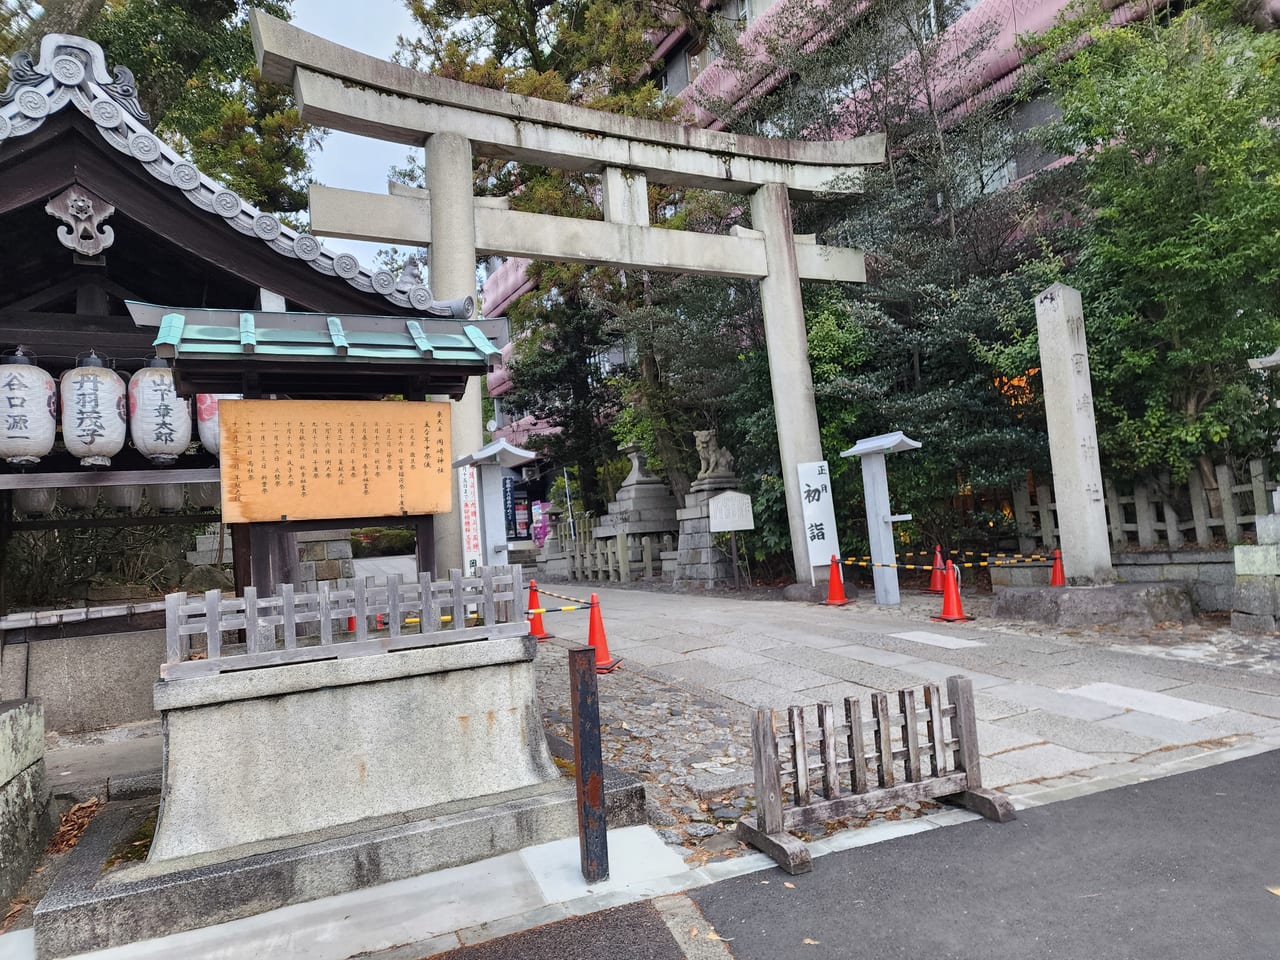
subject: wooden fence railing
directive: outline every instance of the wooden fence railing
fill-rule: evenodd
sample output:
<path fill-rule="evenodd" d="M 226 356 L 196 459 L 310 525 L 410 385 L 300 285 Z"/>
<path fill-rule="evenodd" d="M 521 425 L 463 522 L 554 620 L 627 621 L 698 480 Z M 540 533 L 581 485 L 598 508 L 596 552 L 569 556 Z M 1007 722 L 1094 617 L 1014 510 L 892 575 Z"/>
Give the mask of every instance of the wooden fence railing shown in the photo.
<path fill-rule="evenodd" d="M 787 830 L 924 799 L 945 797 L 1000 823 L 1014 818 L 1013 808 L 1005 796 L 982 787 L 972 684 L 968 678 L 956 676 L 946 679 L 948 703 L 944 704 L 937 684 L 923 686 L 923 709 L 918 709 L 915 689 L 904 689 L 897 692 L 897 710 L 891 711 L 887 693 L 872 695 L 870 731 L 873 750 L 869 752 L 859 698 L 845 698 L 842 718 L 828 701 L 816 705 L 818 728 L 814 737 L 807 727 L 804 707 L 792 706 L 787 710 L 788 730 L 779 733 L 774 710 L 758 708 L 752 725 L 756 811 L 737 822 L 737 838 L 762 850 L 793 875 L 811 870 L 808 847 Z"/>
<path fill-rule="evenodd" d="M 463 578 L 461 570 L 453 570 L 450 580 L 436 580 L 422 572 L 415 583 L 392 578 L 380 586 L 354 580 L 348 588 L 332 589 L 322 581 L 317 593 L 296 593 L 291 585 L 282 585 L 279 595 L 260 598 L 253 587 L 246 588 L 243 597 L 225 596 L 217 589 L 191 600 L 184 592 L 166 596 L 166 661 L 160 669 L 163 679 L 178 679 L 274 665 L 369 655 L 395 650 L 478 639 L 527 635 L 521 566 L 482 567 L 479 577 Z M 314 623 L 319 625 L 318 636 L 299 643 L 298 626 Z M 224 645 L 224 634 L 243 632 L 243 646 Z M 193 646 L 193 638 L 203 636 L 204 647 Z"/>
<path fill-rule="evenodd" d="M 1122 549 L 1129 547 L 1181 549 L 1190 539 L 1206 550 L 1217 543 L 1236 544 L 1254 534 L 1256 515 L 1271 513 L 1271 494 L 1279 485 L 1269 475 L 1264 460 L 1256 459 L 1248 462 L 1246 478 L 1240 479 L 1229 465 L 1217 465 L 1214 470 L 1217 489 L 1207 490 L 1199 472 L 1193 468 L 1185 484 L 1173 485 L 1167 477 L 1136 481 L 1126 495 L 1111 480 L 1104 480 L 1104 499 L 1113 548 Z M 1014 488 L 1012 503 L 1021 549 L 1025 553 L 1058 546 L 1057 507 L 1050 484 Z"/>
<path fill-rule="evenodd" d="M 646 535 L 639 537 L 639 557 L 633 557 L 633 537 L 596 537 L 595 532 L 600 523 L 598 518 L 578 519 L 572 530 L 567 522 L 558 523 L 556 531 L 556 541 L 559 551 L 568 559 L 568 575 L 572 580 L 589 581 L 629 582 L 635 579 L 656 579 L 662 576 L 661 552 L 674 549 L 674 538 L 670 535 Z"/>

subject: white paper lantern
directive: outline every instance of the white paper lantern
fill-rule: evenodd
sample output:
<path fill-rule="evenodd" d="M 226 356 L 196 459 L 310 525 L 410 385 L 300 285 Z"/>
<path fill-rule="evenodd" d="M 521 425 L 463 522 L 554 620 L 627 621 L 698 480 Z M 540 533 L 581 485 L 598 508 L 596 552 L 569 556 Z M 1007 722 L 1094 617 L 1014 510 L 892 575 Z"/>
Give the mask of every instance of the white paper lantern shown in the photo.
<path fill-rule="evenodd" d="M 206 508 L 220 506 L 220 482 L 194 483 L 186 486 L 187 495 L 192 505 L 196 507 Z"/>
<path fill-rule="evenodd" d="M 184 497 L 183 485 L 176 483 L 171 484 L 146 484 L 146 497 L 151 506 L 157 510 L 164 513 L 178 512 L 182 509 Z"/>
<path fill-rule="evenodd" d="M 56 502 L 57 488 L 29 488 L 14 491 L 14 506 L 17 512 L 25 516 L 38 516 L 51 513 Z"/>
<path fill-rule="evenodd" d="M 16 355 L 4 358 L 4 364 L 0 368 L 0 438 L 0 457 L 13 464 L 24 465 L 35 464 L 52 450 L 56 433 L 56 394 L 53 376 L 38 367 L 19 349 Z"/>
<path fill-rule="evenodd" d="M 203 447 L 217 458 L 220 452 L 220 424 L 218 410 L 219 401 L 225 399 L 243 399 L 241 394 L 198 394 L 196 398 L 198 436 Z"/>
<path fill-rule="evenodd" d="M 92 353 L 75 368 L 67 371 L 61 377 L 62 424 L 63 441 L 69 453 L 79 458 L 83 466 L 110 466 L 110 458 L 123 449 L 126 433 L 126 386 L 117 374 L 104 366 L 101 359 Z"/>
<path fill-rule="evenodd" d="M 106 486 L 103 496 L 107 504 L 115 509 L 132 513 L 139 510 L 142 502 L 143 490 L 142 485 L 130 484 Z"/>
<path fill-rule="evenodd" d="M 144 457 L 157 464 L 174 463 L 190 444 L 192 428 L 189 402 L 177 394 L 172 371 L 162 359 L 155 359 L 150 365 L 133 375 L 128 385 L 130 433 L 135 447 Z"/>
<path fill-rule="evenodd" d="M 67 487 L 60 490 L 60 498 L 64 506 L 70 509 L 85 511 L 92 510 L 99 498 L 99 487 Z"/>

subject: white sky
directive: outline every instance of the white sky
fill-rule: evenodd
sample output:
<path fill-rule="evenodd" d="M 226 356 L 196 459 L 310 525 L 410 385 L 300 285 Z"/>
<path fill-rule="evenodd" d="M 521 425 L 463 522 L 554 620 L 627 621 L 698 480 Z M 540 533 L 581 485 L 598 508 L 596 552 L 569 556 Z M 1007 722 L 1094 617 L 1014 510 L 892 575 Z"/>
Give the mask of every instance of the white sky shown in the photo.
<path fill-rule="evenodd" d="M 395 52 L 397 35 L 416 35 L 412 19 L 401 0 L 294 0 L 292 23 L 302 29 L 346 46 L 386 59 Z M 333 131 L 326 138 L 322 147 L 312 158 L 313 176 L 318 182 L 330 186 L 380 193 L 386 193 L 387 175 L 391 165 L 404 165 L 406 158 L 414 148 Z M 325 245 L 331 249 L 352 251 L 366 266 L 370 265 L 375 251 L 390 244 L 371 244 L 326 238 Z"/>

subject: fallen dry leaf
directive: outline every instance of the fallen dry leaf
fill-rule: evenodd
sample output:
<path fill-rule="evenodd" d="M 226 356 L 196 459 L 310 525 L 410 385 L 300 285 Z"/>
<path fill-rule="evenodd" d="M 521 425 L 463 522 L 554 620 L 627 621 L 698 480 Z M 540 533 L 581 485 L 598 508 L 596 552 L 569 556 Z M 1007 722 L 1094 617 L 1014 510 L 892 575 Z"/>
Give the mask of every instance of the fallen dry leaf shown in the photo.
<path fill-rule="evenodd" d="M 13 901 L 6 915 L 0 923 L 0 934 L 7 932 L 12 924 L 16 921 L 26 906 L 30 905 L 30 900 L 24 897 L 19 897 Z"/>
<path fill-rule="evenodd" d="M 95 797 L 73 805 L 61 818 L 58 828 L 51 840 L 48 849 L 48 853 L 61 853 L 71 849 L 76 845 L 93 818 L 99 811 L 102 805 L 102 799 Z"/>
<path fill-rule="evenodd" d="M 802 942 L 807 945 L 820 945 L 820 941 L 805 937 Z"/>
<path fill-rule="evenodd" d="M 725 942 L 730 942 L 735 938 L 726 938 L 719 935 L 715 931 L 710 931 L 705 937 L 710 940 Z"/>
<path fill-rule="evenodd" d="M 784 886 L 788 888 L 789 889 L 795 889 L 795 885 L 793 883 L 789 882 L 784 882 Z"/>
<path fill-rule="evenodd" d="M 1275 895 L 1280 896 L 1280 886 L 1268 886 L 1267 889 L 1270 892 Z"/>
<path fill-rule="evenodd" d="M 697 938 L 699 934 L 699 928 L 695 927 L 690 928 L 689 935 L 692 938 Z"/>

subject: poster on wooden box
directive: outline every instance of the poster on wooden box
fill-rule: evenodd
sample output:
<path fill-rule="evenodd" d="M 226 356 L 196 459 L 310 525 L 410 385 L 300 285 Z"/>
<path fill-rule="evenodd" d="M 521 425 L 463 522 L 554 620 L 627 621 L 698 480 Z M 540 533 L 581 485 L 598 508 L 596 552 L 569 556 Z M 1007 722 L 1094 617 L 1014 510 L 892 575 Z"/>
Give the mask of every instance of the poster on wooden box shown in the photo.
<path fill-rule="evenodd" d="M 220 423 L 222 510 L 224 523 L 416 515 L 451 512 L 450 405 L 439 402 L 245 400 L 222 400 L 219 405 Z"/>

